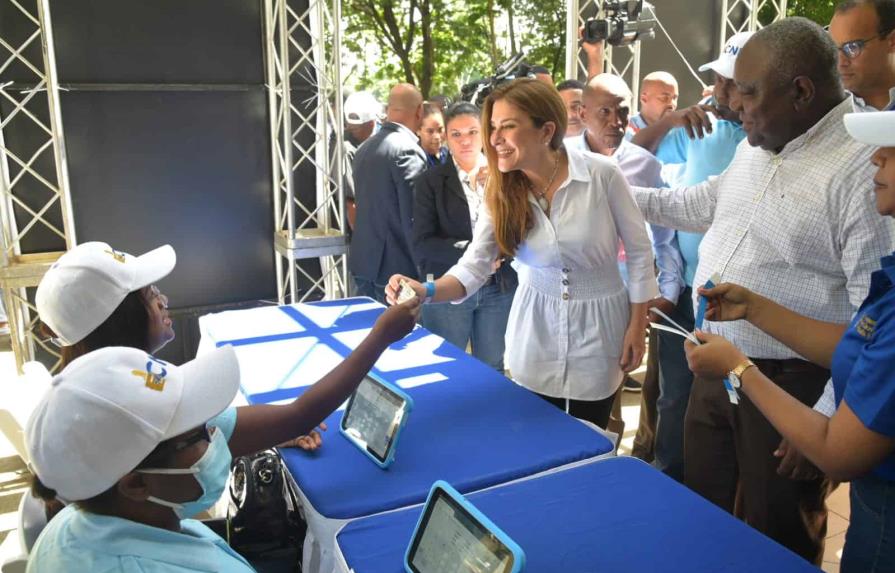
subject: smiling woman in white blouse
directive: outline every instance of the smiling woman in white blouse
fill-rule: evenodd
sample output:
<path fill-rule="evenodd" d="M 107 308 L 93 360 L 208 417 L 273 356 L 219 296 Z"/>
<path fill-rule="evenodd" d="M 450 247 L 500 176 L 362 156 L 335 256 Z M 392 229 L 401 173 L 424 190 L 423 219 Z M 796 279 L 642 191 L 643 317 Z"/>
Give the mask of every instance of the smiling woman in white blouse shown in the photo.
<path fill-rule="evenodd" d="M 472 241 L 460 261 L 436 281 L 422 284 L 401 275 L 392 275 L 385 294 L 393 305 L 403 279 L 427 302 L 462 301 L 476 292 L 491 276 L 493 260 L 501 256 L 514 256 L 519 278 L 506 332 L 506 363 L 514 380 L 577 417 L 606 428 L 613 400 L 624 375 L 638 366 L 643 358 L 647 302 L 657 294 L 651 247 L 642 218 L 622 174 L 611 160 L 562 147 L 568 114 L 556 90 L 536 80 L 522 79 L 497 87 L 485 102 L 482 125 L 490 176 L 485 191 L 485 205 L 474 230 Z M 622 280 L 615 260 L 621 238 L 628 254 L 628 287 Z"/>

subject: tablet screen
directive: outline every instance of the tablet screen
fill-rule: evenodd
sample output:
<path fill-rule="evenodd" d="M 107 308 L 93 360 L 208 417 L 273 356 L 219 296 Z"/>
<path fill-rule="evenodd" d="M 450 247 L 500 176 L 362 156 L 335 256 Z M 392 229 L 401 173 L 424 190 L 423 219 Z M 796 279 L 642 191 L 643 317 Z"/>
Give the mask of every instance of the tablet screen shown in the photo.
<path fill-rule="evenodd" d="M 400 425 L 403 412 L 404 402 L 403 398 L 368 376 L 360 384 L 350 400 L 342 421 L 342 426 L 346 433 L 365 446 L 368 452 L 383 462 L 387 459 L 389 448 Z"/>
<path fill-rule="evenodd" d="M 409 555 L 409 564 L 414 573 L 509 573 L 513 566 L 513 554 L 499 539 L 481 525 L 479 521 L 445 492 L 437 488 L 431 502 L 427 506 Z"/>

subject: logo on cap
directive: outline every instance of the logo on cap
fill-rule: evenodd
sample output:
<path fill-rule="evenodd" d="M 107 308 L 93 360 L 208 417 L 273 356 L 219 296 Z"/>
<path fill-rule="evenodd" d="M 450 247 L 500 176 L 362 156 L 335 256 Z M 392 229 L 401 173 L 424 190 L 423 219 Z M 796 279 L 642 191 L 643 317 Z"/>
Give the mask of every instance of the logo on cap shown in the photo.
<path fill-rule="evenodd" d="M 115 250 L 110 248 L 109 250 L 103 251 L 113 257 L 117 262 L 122 263 L 126 262 L 124 253 Z"/>
<path fill-rule="evenodd" d="M 864 315 L 854 328 L 858 334 L 864 338 L 869 340 L 873 335 L 875 331 L 876 321 L 868 316 Z"/>
<path fill-rule="evenodd" d="M 165 367 L 166 363 L 151 356 L 148 356 L 148 360 L 146 366 L 146 371 L 132 370 L 132 374 L 140 378 L 144 378 L 146 387 L 159 392 L 163 391 L 165 386 L 167 371 Z M 153 371 L 157 368 L 159 372 Z"/>
<path fill-rule="evenodd" d="M 725 47 L 724 52 L 726 54 L 730 54 L 734 56 L 735 56 L 739 53 L 740 47 L 735 45 L 729 45 Z"/>

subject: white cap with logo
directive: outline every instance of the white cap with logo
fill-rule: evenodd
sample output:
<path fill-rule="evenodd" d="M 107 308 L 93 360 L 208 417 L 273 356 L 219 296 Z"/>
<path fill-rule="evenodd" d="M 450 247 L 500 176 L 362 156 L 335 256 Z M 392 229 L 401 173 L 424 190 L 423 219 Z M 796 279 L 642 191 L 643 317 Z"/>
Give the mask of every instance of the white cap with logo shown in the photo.
<path fill-rule="evenodd" d="M 347 97 L 343 106 L 343 110 L 346 123 L 356 125 L 367 123 L 379 119 L 382 113 L 382 106 L 370 92 L 360 91 L 352 94 Z"/>
<path fill-rule="evenodd" d="M 703 65 L 697 69 L 701 72 L 711 70 L 723 77 L 729 79 L 733 79 L 735 62 L 740 51 L 755 32 L 740 32 L 729 38 L 717 59 Z"/>
<path fill-rule="evenodd" d="M 847 130 L 854 139 L 860 142 L 880 147 L 895 147 L 895 111 L 881 111 L 877 112 L 851 113 L 844 115 L 844 122 Z"/>
<path fill-rule="evenodd" d="M 41 320 L 54 331 L 59 342 L 66 346 L 76 344 L 100 325 L 111 315 L 129 293 L 150 285 L 168 275 L 176 264 L 176 255 L 171 245 L 165 245 L 138 257 L 115 250 L 104 242 L 89 242 L 78 245 L 64 254 L 54 263 L 41 280 L 36 293 L 36 306 Z"/>
<path fill-rule="evenodd" d="M 43 484 L 55 490 L 61 498 L 71 502 L 89 499 L 107 490 L 148 456 L 159 443 L 200 426 L 228 407 L 238 390 L 240 378 L 238 362 L 233 347 L 225 346 L 178 367 L 165 363 L 135 348 L 108 347 L 87 354 L 74 361 L 53 379 L 50 388 L 36 407 L 26 426 L 25 439 L 33 468 Z"/>

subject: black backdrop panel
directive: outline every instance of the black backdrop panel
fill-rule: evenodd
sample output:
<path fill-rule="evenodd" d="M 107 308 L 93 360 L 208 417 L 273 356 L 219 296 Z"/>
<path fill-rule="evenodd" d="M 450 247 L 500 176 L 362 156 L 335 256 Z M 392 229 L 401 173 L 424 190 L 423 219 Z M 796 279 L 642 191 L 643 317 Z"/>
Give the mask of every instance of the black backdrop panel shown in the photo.
<path fill-rule="evenodd" d="M 141 253 L 164 243 L 172 243 L 178 254 L 178 269 L 160 284 L 175 309 L 273 297 L 276 289 L 272 243 L 273 227 L 266 93 L 259 88 L 244 91 L 210 92 L 69 92 L 62 95 L 74 215 L 79 241 L 102 240 L 131 253 Z"/>
<path fill-rule="evenodd" d="M 261 0 L 53 0 L 51 4 L 57 59 L 62 82 L 160 83 L 263 83 L 262 29 Z"/>

